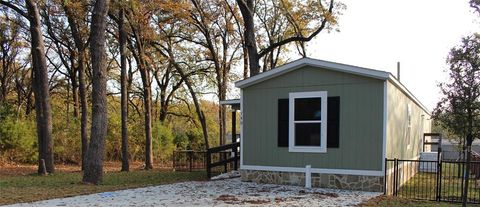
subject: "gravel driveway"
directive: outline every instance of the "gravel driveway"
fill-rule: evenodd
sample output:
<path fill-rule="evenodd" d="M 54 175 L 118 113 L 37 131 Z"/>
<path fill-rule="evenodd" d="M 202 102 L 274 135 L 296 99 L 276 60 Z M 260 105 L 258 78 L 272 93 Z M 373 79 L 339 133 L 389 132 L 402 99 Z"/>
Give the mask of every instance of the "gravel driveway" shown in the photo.
<path fill-rule="evenodd" d="M 48 200 L 31 203 L 16 204 L 10 206 L 230 206 L 234 205 L 249 206 L 353 206 L 374 197 L 380 195 L 380 193 L 315 188 L 310 189 L 306 189 L 302 187 L 265 184 L 260 184 L 245 182 L 241 182 L 239 178 L 222 180 L 198 182 L 187 182 L 133 189 L 64 198 Z"/>

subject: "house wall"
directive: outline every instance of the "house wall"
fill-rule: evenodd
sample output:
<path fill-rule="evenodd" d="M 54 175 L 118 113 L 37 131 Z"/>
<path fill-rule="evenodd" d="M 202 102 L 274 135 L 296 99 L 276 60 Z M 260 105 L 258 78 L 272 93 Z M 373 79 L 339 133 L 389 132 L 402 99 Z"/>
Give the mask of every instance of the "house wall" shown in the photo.
<path fill-rule="evenodd" d="M 427 112 L 426 112 L 403 92 L 388 80 L 387 85 L 387 129 L 386 158 L 409 159 L 417 159 L 423 147 L 423 133 L 431 132 L 431 124 L 430 117 Z M 408 135 L 408 123 L 407 108 L 409 104 L 411 107 L 411 129 Z M 410 145 L 408 148 L 407 136 L 410 136 Z"/>
<path fill-rule="evenodd" d="M 362 170 L 381 172 L 383 161 L 383 107 L 384 81 L 355 75 L 310 67 L 306 66 L 288 73 L 242 89 L 243 124 L 242 145 L 242 166 L 262 166 L 303 168 L 307 165 L 312 165 L 312 168 L 329 169 Z M 328 91 L 328 96 L 340 96 L 340 148 L 328 148 L 326 153 L 308 153 L 288 152 L 288 147 L 277 147 L 277 109 L 278 99 L 288 98 L 290 92 L 300 92 L 302 91 Z"/>

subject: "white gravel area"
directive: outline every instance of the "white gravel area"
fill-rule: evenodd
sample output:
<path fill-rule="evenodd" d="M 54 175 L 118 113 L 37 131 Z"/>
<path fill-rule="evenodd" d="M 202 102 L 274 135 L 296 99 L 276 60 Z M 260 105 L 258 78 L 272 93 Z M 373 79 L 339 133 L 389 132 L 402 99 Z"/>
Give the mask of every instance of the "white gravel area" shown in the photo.
<path fill-rule="evenodd" d="M 354 206 L 373 197 L 380 195 L 380 193 L 316 188 L 308 189 L 297 186 L 291 186 L 267 184 L 260 184 L 249 182 L 241 182 L 238 178 L 213 181 L 185 182 L 172 184 L 125 190 L 79 196 L 28 203 L 15 204 L 10 206 L 236 206 L 335 206 Z"/>

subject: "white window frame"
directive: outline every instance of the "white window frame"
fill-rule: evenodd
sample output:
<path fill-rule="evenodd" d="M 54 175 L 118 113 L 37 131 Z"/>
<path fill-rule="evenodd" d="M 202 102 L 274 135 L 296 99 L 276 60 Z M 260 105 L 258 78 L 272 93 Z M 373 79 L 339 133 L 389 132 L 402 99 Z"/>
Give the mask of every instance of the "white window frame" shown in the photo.
<path fill-rule="evenodd" d="M 313 91 L 309 92 L 299 92 L 289 93 L 289 152 L 295 152 L 318 153 L 326 153 L 327 151 L 327 100 L 328 96 L 327 95 L 327 91 Z M 321 98 L 321 121 L 314 120 L 316 121 L 295 121 L 295 100 L 300 98 Z M 320 146 L 295 146 L 295 123 L 317 123 L 321 124 L 320 131 L 321 129 L 320 136 Z"/>

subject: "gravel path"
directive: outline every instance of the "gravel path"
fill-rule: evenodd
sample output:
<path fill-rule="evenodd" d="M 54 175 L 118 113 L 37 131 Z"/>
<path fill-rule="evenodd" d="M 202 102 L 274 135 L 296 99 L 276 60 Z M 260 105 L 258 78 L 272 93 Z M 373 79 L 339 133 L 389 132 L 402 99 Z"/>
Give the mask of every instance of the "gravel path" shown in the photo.
<path fill-rule="evenodd" d="M 380 195 L 380 193 L 313 188 L 314 189 L 306 189 L 302 187 L 265 184 L 260 184 L 245 182 L 241 182 L 239 178 L 222 180 L 198 182 L 187 182 L 133 189 L 102 193 L 58 199 L 47 200 L 31 203 L 16 204 L 10 206 L 230 206 L 234 205 L 249 206 L 353 206 L 374 197 Z"/>

